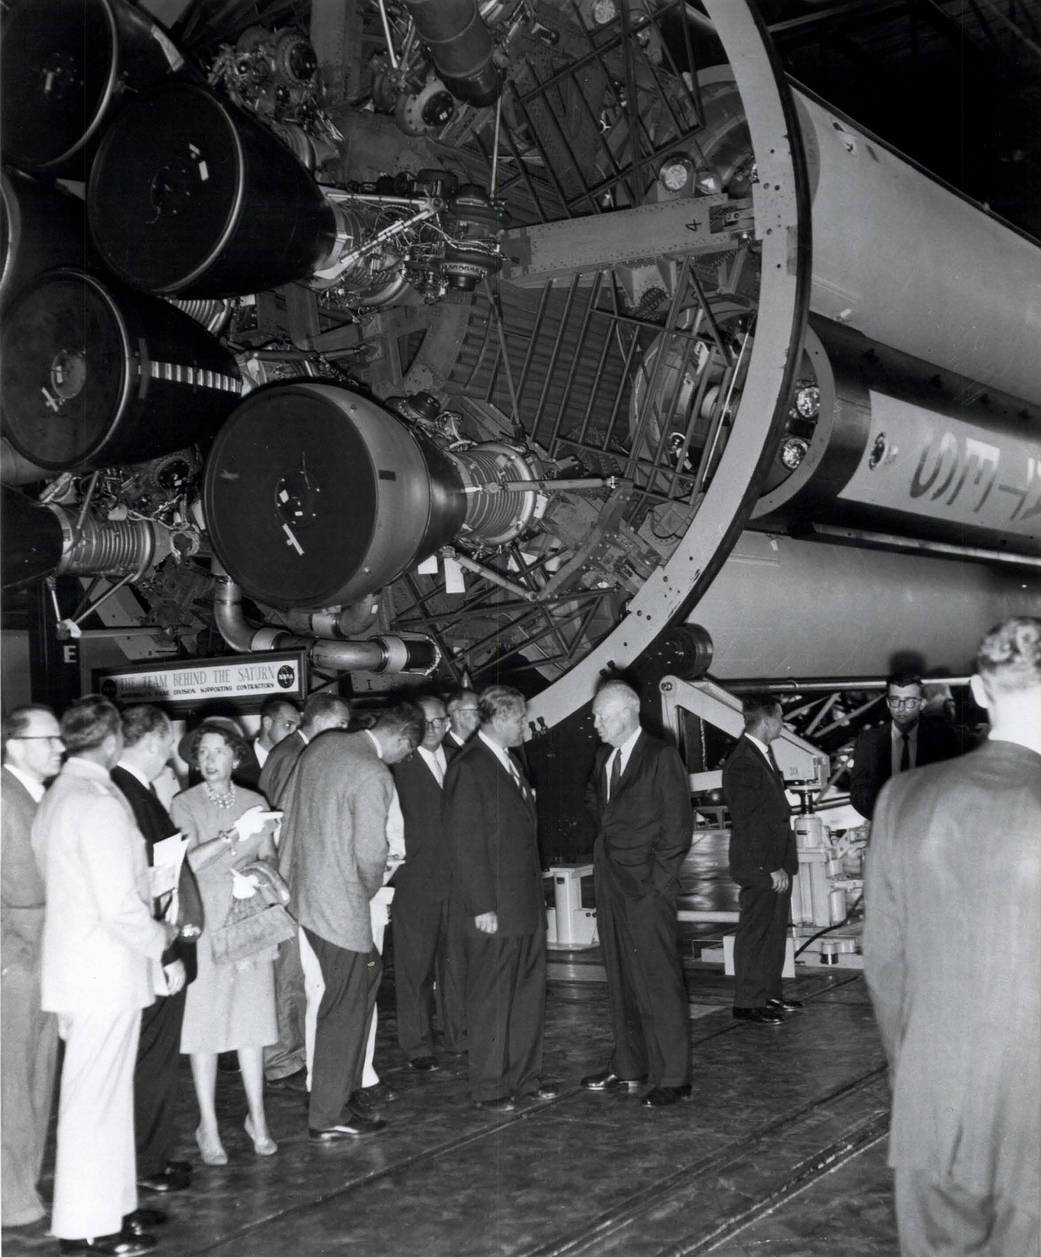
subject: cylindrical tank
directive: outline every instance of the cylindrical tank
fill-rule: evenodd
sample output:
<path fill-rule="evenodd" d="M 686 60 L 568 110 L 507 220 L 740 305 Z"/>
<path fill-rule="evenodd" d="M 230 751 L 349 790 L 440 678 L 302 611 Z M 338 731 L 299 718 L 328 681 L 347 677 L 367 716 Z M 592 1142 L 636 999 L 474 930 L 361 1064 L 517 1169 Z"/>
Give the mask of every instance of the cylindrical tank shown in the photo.
<path fill-rule="evenodd" d="M 309 276 L 330 253 L 336 238 L 336 214 L 314 181 L 287 147 L 255 119 L 196 84 L 176 83 L 133 101 L 106 132 L 92 170 L 88 191 L 89 222 L 98 248 L 107 265 L 131 286 L 166 295 L 213 297 L 255 292 Z"/>
<path fill-rule="evenodd" d="M 24 458 L 49 471 L 84 470 L 117 462 L 137 462 L 178 449 L 212 435 L 238 402 L 242 386 L 234 358 L 196 322 L 166 302 L 72 269 L 50 272 L 12 304 L 1 334 L 5 367 L 0 387 L 7 439 Z"/>
<path fill-rule="evenodd" d="M 493 61 L 493 46 L 491 36 L 481 16 L 477 0 L 405 0 L 419 36 L 430 52 L 431 59 L 444 85 L 457 97 L 479 107 L 493 104 L 502 91 L 502 78 Z"/>
<path fill-rule="evenodd" d="M 13 169 L 4 169 L 0 174 L 0 310 L 42 272 L 62 265 L 88 269 L 96 260 L 87 229 L 86 207 L 83 201 L 58 187 L 40 183 Z"/>
<path fill-rule="evenodd" d="M 5 159 L 29 171 L 83 179 L 89 167 L 91 155 L 104 123 L 127 94 L 140 91 L 182 66 L 182 59 L 168 37 L 145 11 L 116 0 L 30 0 L 14 7 L 4 23 L 0 54 L 4 87 L 2 138 Z"/>

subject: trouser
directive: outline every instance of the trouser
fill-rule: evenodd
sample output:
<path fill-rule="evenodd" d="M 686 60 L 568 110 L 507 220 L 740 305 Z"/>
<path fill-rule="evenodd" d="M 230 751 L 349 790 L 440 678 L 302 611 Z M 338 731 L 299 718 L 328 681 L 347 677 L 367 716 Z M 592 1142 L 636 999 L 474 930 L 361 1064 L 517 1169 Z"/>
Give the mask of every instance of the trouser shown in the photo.
<path fill-rule="evenodd" d="M 38 1220 L 46 1214 L 36 1188 L 40 1173 L 52 1100 L 58 1035 L 56 1016 L 40 1010 L 40 978 L 38 956 L 24 965 L 18 961 L 9 962 L 2 975 L 2 1004 L 0 1008 L 0 1052 L 2 1059 L 2 1217 L 3 1226 L 23 1226 Z"/>
<path fill-rule="evenodd" d="M 431 900 L 398 890 L 393 917 L 394 973 L 398 1043 L 407 1060 L 433 1054 L 434 1046 L 432 1022 L 435 986 L 443 988 L 444 953 L 447 930 L 448 906 L 445 900 Z"/>
<path fill-rule="evenodd" d="M 786 933 L 790 912 L 791 884 L 786 892 L 777 893 L 770 888 L 742 886 L 739 896 L 739 920 L 736 932 L 734 953 L 735 979 L 734 1006 L 740 1008 L 762 1008 L 770 998 L 780 999 L 782 995 L 781 978 L 784 965 Z"/>
<path fill-rule="evenodd" d="M 161 1174 L 171 1159 L 176 1141 L 175 1117 L 180 1059 L 179 1049 L 187 986 L 175 995 L 160 997 L 141 1013 L 141 1027 L 134 1074 L 134 1115 L 137 1173 L 139 1179 Z"/>
<path fill-rule="evenodd" d="M 305 1066 L 305 1028 L 306 1006 L 305 983 L 298 936 L 280 943 L 275 968 L 275 991 L 278 1034 L 278 1043 L 264 1047 L 264 1071 L 266 1079 L 273 1082 L 295 1073 Z"/>
<path fill-rule="evenodd" d="M 916 1167 L 898 1166 L 895 1171 L 896 1209 L 902 1257 L 1036 1257 L 1041 1251 L 1041 1235 L 1036 1199 L 1033 1211 L 1022 1209 L 1018 1202 L 994 1193 L 982 1194 L 968 1190 L 951 1179 L 935 1175 L 932 1171 Z"/>
<path fill-rule="evenodd" d="M 121 1231 L 123 1217 L 137 1208 L 134 1135 L 133 1077 L 141 1018 L 140 1009 L 125 1011 L 85 1011 L 62 1015 L 59 1026 L 66 1045 L 61 1078 L 51 1233 L 60 1238 L 92 1238 Z"/>
<path fill-rule="evenodd" d="M 440 1020 L 443 1046 L 449 1052 L 463 1052 L 467 1047 L 466 994 L 467 922 L 461 906 L 450 898 L 447 915 L 442 968 L 438 975 L 437 1009 Z"/>
<path fill-rule="evenodd" d="M 309 1125 L 315 1129 L 326 1129 L 337 1124 L 351 1095 L 361 1084 L 364 1050 L 382 971 L 382 962 L 378 952 L 360 953 L 341 948 L 309 930 L 304 932 L 321 968 L 324 990 L 317 1016 L 309 1111 Z"/>
<path fill-rule="evenodd" d="M 607 980 L 614 1049 L 609 1069 L 624 1079 L 646 1078 L 654 1086 L 684 1086 L 690 1079 L 690 1051 L 688 1001 L 679 957 L 675 903 L 653 889 L 639 898 L 630 898 L 618 887 L 610 869 L 598 863 L 595 871 L 598 932 Z"/>
<path fill-rule="evenodd" d="M 545 1003 L 546 962 L 545 933 L 541 930 L 533 934 L 506 937 L 473 932 L 467 939 L 467 1022 L 469 1029 L 469 1081 L 473 1100 L 486 1101 L 512 1095 L 524 1096 L 537 1090 L 541 1073 Z"/>

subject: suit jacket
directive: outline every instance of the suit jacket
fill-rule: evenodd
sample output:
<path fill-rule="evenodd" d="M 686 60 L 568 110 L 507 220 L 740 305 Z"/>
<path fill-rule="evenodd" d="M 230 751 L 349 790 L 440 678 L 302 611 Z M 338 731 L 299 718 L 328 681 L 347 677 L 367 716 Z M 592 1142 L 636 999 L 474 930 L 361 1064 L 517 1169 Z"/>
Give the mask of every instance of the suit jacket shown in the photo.
<path fill-rule="evenodd" d="M 0 813 L 2 828 L 2 857 L 0 861 L 0 894 L 3 962 L 5 966 L 16 965 L 27 970 L 35 970 L 39 962 L 39 952 L 44 919 L 45 887 L 30 841 L 31 826 L 38 806 L 21 781 L 5 767 L 2 771 L 2 807 Z"/>
<path fill-rule="evenodd" d="M 280 808 L 280 801 L 291 776 L 308 742 L 304 734 L 298 729 L 277 744 L 270 752 L 259 774 L 257 789 L 265 796 L 272 808 Z"/>
<path fill-rule="evenodd" d="M 392 767 L 404 824 L 405 862 L 395 873 L 394 884 L 399 896 L 420 898 L 432 902 L 447 900 L 450 883 L 450 856 L 447 837 L 442 818 L 443 786 L 438 783 L 427 763 L 418 751 Z"/>
<path fill-rule="evenodd" d="M 693 826 L 689 781 L 684 763 L 675 749 L 641 731 L 635 743 L 613 797 L 608 801 L 606 764 L 615 748 L 606 744 L 597 748 L 591 787 L 599 827 L 593 858 L 608 863 L 618 885 L 629 896 L 637 899 L 653 889 L 663 894 L 673 894 L 678 890 L 680 869 L 692 842 Z"/>
<path fill-rule="evenodd" d="M 891 1165 L 936 1167 L 976 1193 L 1003 1195 L 1036 1211 L 1041 1171 L 1041 772 L 1041 756 L 1012 742 L 990 741 L 956 761 L 901 773 L 886 785 L 878 801 L 866 867 L 864 949 L 865 975 L 892 1071 L 893 1095 L 890 1152 Z"/>
<path fill-rule="evenodd" d="M 892 774 L 892 720 L 864 731 L 859 735 L 855 748 L 850 787 L 853 806 L 866 818 L 871 819 L 879 793 Z M 918 725 L 916 767 L 921 767 L 953 758 L 962 752 L 956 731 L 943 720 L 922 718 Z"/>
<path fill-rule="evenodd" d="M 144 839 L 148 866 L 153 867 L 153 845 L 179 831 L 162 803 L 134 774 L 118 765 L 111 770 L 111 778 L 129 802 L 136 824 Z M 164 965 L 179 959 L 185 964 L 187 982 L 192 982 L 197 975 L 196 945 L 194 941 L 176 939 L 161 958 Z M 201 901 L 194 875 L 186 858 L 182 865 L 179 888 L 180 896 L 192 904 L 192 915 L 201 919 Z"/>
<path fill-rule="evenodd" d="M 534 796 L 530 789 L 522 791 L 492 750 L 476 734 L 450 761 L 444 784 L 443 826 L 449 837 L 452 856 L 452 889 L 470 933 L 475 933 L 474 917 L 490 912 L 498 914 L 498 931 L 503 937 L 533 934 L 545 929 L 545 905 L 537 842 L 537 823 Z"/>
<path fill-rule="evenodd" d="M 284 816 L 278 863 L 292 890 L 290 909 L 299 923 L 329 942 L 347 950 L 366 953 L 374 949 L 369 904 L 382 885 L 388 854 L 386 823 L 395 785 L 389 769 L 382 761 L 367 732 L 350 733 L 333 729 L 316 738 L 304 751 L 282 797 Z"/>
<path fill-rule="evenodd" d="M 42 1008 L 56 1013 L 89 1010 L 129 1011 L 150 1005 L 154 998 L 153 973 L 166 947 L 166 931 L 152 916 L 145 845 L 128 803 L 102 766 L 78 757 L 69 758 L 41 801 L 32 826 L 32 844 L 45 879 L 47 906 L 43 937 Z"/>
<path fill-rule="evenodd" d="M 252 790 L 259 790 L 259 779 L 262 770 L 255 749 L 254 739 L 247 739 L 247 749 L 241 761 L 236 765 L 232 776 L 234 782 Z"/>
<path fill-rule="evenodd" d="M 795 838 L 790 823 L 790 808 L 780 774 L 775 772 L 759 749 L 747 737 L 742 736 L 724 765 L 722 784 L 724 799 L 730 811 L 732 829 L 729 850 L 730 876 L 741 886 L 768 888 L 771 884 L 771 872 L 782 868 L 792 876 L 798 874 L 798 859 Z"/>

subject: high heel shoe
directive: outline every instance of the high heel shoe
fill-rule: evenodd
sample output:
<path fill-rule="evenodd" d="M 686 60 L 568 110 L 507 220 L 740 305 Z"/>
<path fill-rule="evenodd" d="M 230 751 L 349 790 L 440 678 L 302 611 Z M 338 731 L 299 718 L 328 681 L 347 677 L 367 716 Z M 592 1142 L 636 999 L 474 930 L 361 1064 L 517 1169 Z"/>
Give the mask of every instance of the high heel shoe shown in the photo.
<path fill-rule="evenodd" d="M 212 1166 L 222 1166 L 228 1164 L 228 1158 L 218 1135 L 209 1135 L 201 1125 L 195 1132 L 195 1138 L 204 1164 Z"/>
<path fill-rule="evenodd" d="M 277 1152 L 277 1143 L 269 1137 L 261 1140 L 257 1139 L 251 1117 L 247 1116 L 244 1123 L 244 1129 L 253 1142 L 254 1150 L 257 1156 L 270 1156 Z"/>

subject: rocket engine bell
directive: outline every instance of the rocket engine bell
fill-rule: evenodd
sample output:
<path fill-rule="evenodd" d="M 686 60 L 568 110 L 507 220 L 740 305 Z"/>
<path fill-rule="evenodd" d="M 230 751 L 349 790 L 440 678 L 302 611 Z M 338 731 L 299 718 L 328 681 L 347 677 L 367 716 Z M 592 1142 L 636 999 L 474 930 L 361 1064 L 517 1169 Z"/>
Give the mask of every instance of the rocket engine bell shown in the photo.
<path fill-rule="evenodd" d="M 324 383 L 302 382 L 257 390 L 238 408 L 217 437 L 208 462 L 204 486 L 204 514 L 216 553 L 232 578 L 257 600 L 278 607 L 327 607 L 352 602 L 386 585 L 410 566 L 458 538 L 467 544 L 493 547 L 519 536 L 537 516 L 542 496 L 536 490 L 516 487 L 539 474 L 534 457 L 508 442 L 495 441 L 459 448 L 445 448 L 361 395 Z"/>

